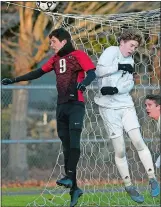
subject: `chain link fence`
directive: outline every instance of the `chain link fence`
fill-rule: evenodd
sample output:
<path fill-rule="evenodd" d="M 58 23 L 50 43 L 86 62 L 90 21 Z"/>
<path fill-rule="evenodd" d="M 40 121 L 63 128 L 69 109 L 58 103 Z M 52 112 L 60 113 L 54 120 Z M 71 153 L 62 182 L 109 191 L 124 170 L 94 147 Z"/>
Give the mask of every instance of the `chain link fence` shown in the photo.
<path fill-rule="evenodd" d="M 2 183 L 19 180 L 29 180 L 33 179 L 38 180 L 47 180 L 55 165 L 54 180 L 59 175 L 60 168 L 63 164 L 63 158 L 60 141 L 57 135 L 56 120 L 56 104 L 57 92 L 55 86 L 30 86 L 3 86 L 1 94 L 2 112 Z M 102 121 L 98 111 L 98 107 L 94 102 L 93 98 L 96 92 L 94 84 L 88 88 L 85 96 L 86 98 L 86 115 L 84 121 L 84 126 L 82 134 L 82 153 L 79 166 L 79 169 L 84 168 L 89 158 L 91 167 L 95 165 L 96 159 L 100 157 L 100 153 L 103 157 L 104 163 L 106 163 L 112 176 L 119 176 L 118 173 L 112 173 L 115 166 L 114 161 L 114 153 L 113 148 L 104 129 Z M 154 87 L 135 87 L 132 93 L 140 123 L 143 136 L 149 147 L 155 160 L 159 153 L 160 142 L 157 130 L 156 122 L 147 118 L 144 106 L 144 99 L 146 94 L 149 93 L 158 92 L 160 88 Z M 136 169 L 137 162 L 141 166 L 138 157 L 136 152 L 128 138 L 126 141 L 127 155 L 130 160 L 130 167 L 136 170 L 135 178 L 140 178 L 140 173 L 144 174 L 144 170 L 142 166 L 137 172 Z M 88 172 L 86 172 L 86 177 L 89 177 Z M 21 104 L 26 105 L 26 107 L 22 107 Z M 98 175 L 96 171 L 96 178 Z"/>

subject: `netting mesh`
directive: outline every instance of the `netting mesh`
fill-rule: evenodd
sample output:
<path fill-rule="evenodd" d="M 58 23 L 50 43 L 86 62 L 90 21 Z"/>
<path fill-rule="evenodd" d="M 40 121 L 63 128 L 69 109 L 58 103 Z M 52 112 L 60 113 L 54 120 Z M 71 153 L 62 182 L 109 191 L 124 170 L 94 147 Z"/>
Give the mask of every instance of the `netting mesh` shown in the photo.
<path fill-rule="evenodd" d="M 132 13 L 109 15 L 80 15 L 70 14 L 48 13 L 53 19 L 54 29 L 62 26 L 69 31 L 72 36 L 73 42 L 77 49 L 81 49 L 88 53 L 96 65 L 97 61 L 104 49 L 112 45 L 117 45 L 117 39 L 123 29 L 129 27 L 141 30 L 145 39 L 144 45 L 134 54 L 135 64 L 135 68 L 138 75 L 135 87 L 131 94 L 133 98 L 141 127 L 143 136 L 152 154 L 154 160 L 158 156 L 160 147 L 160 141 L 155 122 L 147 118 L 144 105 L 144 98 L 147 93 L 160 93 L 160 10 L 156 10 L 136 13 Z M 55 109 L 56 107 L 56 92 L 55 87 L 38 87 L 36 93 L 31 94 L 35 89 L 31 85 L 30 89 L 27 87 L 16 89 L 13 87 L 9 91 L 7 87 L 2 88 L 2 139 L 6 141 L 11 138 L 10 126 L 12 120 L 11 115 L 13 107 L 12 102 L 12 97 L 14 93 L 18 93 L 16 97 L 22 97 L 23 92 L 28 95 L 27 118 L 27 133 L 26 137 L 21 137 L 22 141 L 27 137 L 28 144 L 10 144 L 6 143 L 2 145 L 2 180 L 8 180 L 9 170 L 9 161 L 16 150 L 21 149 L 21 155 L 23 161 L 27 162 L 29 174 L 29 179 L 36 179 L 35 185 L 43 180 L 46 184 L 39 197 L 27 204 L 27 206 L 69 206 L 70 199 L 69 190 L 56 186 L 55 181 L 64 173 L 63 158 L 61 143 L 57 141 Z M 85 116 L 81 142 L 81 155 L 78 167 L 78 184 L 84 191 L 84 196 L 79 199 L 79 206 L 127 206 L 135 204 L 125 194 L 121 179 L 115 164 L 114 157 L 114 150 L 103 125 L 102 120 L 99 114 L 97 105 L 94 103 L 93 98 L 97 92 L 96 81 L 94 81 L 88 88 L 85 95 L 86 101 L 86 116 Z M 147 189 L 147 176 L 139 159 L 136 151 L 126 135 L 124 134 L 126 142 L 126 149 L 131 176 L 133 183 L 139 186 L 140 190 L 148 194 Z M 147 198 L 144 203 L 147 206 L 156 206 L 157 200 Z M 17 158 L 13 158 L 12 163 L 13 168 L 21 167 L 22 163 L 13 162 Z M 44 139 L 44 142 L 31 143 L 34 139 L 37 141 Z M 47 142 L 49 138 L 55 139 L 53 143 Z M 17 173 L 18 169 L 15 173 L 18 180 L 20 175 Z M 23 157 L 26 151 L 27 156 L 27 160 Z M 19 106 L 19 111 L 24 109 Z M 47 101 L 50 105 L 46 105 Z M 24 177 L 26 176 L 24 171 Z"/>
<path fill-rule="evenodd" d="M 159 56 L 160 52 L 159 48 L 160 44 L 160 13 L 158 9 L 153 11 L 113 15 L 86 15 L 69 15 L 46 13 L 53 17 L 54 25 L 54 29 L 62 26 L 71 33 L 75 47 L 86 51 L 96 64 L 100 55 L 106 47 L 113 45 L 117 45 L 117 39 L 123 28 L 131 27 L 141 30 L 145 38 L 145 43 L 134 55 L 136 66 L 136 71 L 139 75 L 137 80 L 135 88 L 132 93 L 141 126 L 142 133 L 147 143 L 153 154 L 153 159 L 157 152 L 159 147 L 159 140 L 155 123 L 146 118 L 143 101 L 146 94 L 150 92 L 155 93 L 159 92 L 160 70 L 159 72 L 160 62 Z M 132 205 L 132 201 L 128 200 L 122 187 L 122 182 L 114 161 L 114 151 L 110 141 L 104 129 L 104 127 L 96 105 L 93 100 L 94 97 L 97 91 L 96 82 L 93 82 L 86 92 L 86 113 L 82 135 L 81 150 L 81 157 L 78 166 L 78 183 L 83 189 L 85 193 L 79 202 L 79 206 L 100 205 L 109 206 L 114 205 L 112 201 L 115 200 L 115 205 L 121 205 L 126 203 L 127 206 Z M 27 204 L 27 206 L 65 206 L 69 205 L 70 198 L 66 189 L 57 186 L 51 187 L 52 180 L 59 179 L 64 171 L 61 144 L 60 147 L 54 168 L 44 189 L 40 196 L 32 202 Z M 142 183 L 140 189 L 145 191 L 148 189 L 143 185 L 144 181 L 147 177 L 142 165 L 134 148 L 125 134 L 127 156 L 132 180 L 134 184 Z M 155 205 L 155 200 L 149 202 L 147 198 L 145 202 L 146 206 L 153 201 L 151 205 Z"/>

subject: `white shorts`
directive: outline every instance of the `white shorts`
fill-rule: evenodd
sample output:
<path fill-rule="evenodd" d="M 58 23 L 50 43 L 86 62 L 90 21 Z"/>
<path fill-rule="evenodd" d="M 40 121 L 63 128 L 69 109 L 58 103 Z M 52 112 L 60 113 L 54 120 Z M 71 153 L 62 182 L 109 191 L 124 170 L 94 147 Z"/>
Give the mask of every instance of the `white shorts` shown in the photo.
<path fill-rule="evenodd" d="M 137 117 L 135 108 L 133 107 L 122 109 L 112 109 L 101 107 L 99 105 L 99 111 L 104 123 L 105 127 L 106 130 L 109 135 L 109 138 L 116 138 L 123 135 L 123 131 L 124 129 L 127 133 L 128 132 L 133 129 L 141 127 L 138 121 L 138 117 Z"/>

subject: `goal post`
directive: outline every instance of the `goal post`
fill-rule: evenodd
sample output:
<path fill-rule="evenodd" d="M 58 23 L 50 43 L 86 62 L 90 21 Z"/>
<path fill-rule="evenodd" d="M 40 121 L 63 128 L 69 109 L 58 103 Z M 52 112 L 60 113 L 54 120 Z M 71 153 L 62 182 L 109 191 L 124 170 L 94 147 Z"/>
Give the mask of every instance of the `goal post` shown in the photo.
<path fill-rule="evenodd" d="M 112 15 L 77 15 L 73 14 L 47 13 L 45 14 L 52 16 L 54 24 L 53 29 L 63 27 L 69 31 L 72 37 L 73 42 L 76 48 L 83 50 L 89 54 L 93 61 L 97 64 L 98 59 L 101 54 L 107 47 L 118 44 L 117 39 L 123 28 L 135 28 L 141 31 L 145 40 L 144 45 L 139 48 L 134 54 L 135 68 L 138 75 L 135 86 L 131 94 L 133 98 L 141 126 L 141 130 L 144 138 L 148 145 L 152 153 L 154 159 L 158 155 L 160 142 L 156 127 L 156 123 L 146 117 L 144 106 L 144 98 L 147 93 L 158 93 L 160 90 L 160 9 L 156 10 Z M 110 206 L 133 205 L 134 203 L 125 196 L 122 180 L 115 165 L 114 156 L 114 151 L 112 145 L 104 128 L 97 106 L 94 102 L 94 97 L 97 91 L 97 85 L 95 80 L 88 88 L 86 95 L 86 113 L 84 121 L 84 125 L 81 142 L 81 156 L 78 165 L 78 173 L 77 177 L 79 186 L 84 190 L 85 194 L 79 201 L 79 206 L 104 206 Z M 32 202 L 27 204 L 27 206 L 56 206 L 68 206 L 70 198 L 65 194 L 70 191 L 57 186 L 51 186 L 52 181 L 58 179 L 64 171 L 63 164 L 63 156 L 61 146 L 60 147 L 56 163 L 46 186 L 40 196 Z M 146 174 L 134 148 L 125 133 L 126 147 L 126 151 L 132 180 L 134 184 L 139 185 L 140 189 L 146 192 L 148 183 Z M 150 201 L 150 206 L 155 206 L 155 201 L 151 200 L 145 200 L 144 204 L 148 206 Z M 46 196 L 46 192 L 50 195 L 50 199 Z"/>

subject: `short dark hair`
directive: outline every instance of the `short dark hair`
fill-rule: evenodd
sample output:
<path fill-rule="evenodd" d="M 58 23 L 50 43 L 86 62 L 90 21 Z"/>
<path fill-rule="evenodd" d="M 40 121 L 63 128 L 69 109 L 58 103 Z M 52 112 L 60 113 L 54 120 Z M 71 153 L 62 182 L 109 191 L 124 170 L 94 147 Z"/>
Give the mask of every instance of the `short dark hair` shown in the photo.
<path fill-rule="evenodd" d="M 143 41 L 143 37 L 140 31 L 136 29 L 131 29 L 132 28 L 128 29 L 124 29 L 119 38 L 118 39 L 119 44 L 121 40 L 127 41 L 130 40 L 134 40 L 138 42 L 140 46 L 141 44 L 142 46 L 144 39 Z"/>
<path fill-rule="evenodd" d="M 156 104 L 161 105 L 161 95 L 157 94 L 150 94 L 146 95 L 146 98 L 144 99 L 147 99 L 155 101 Z"/>
<path fill-rule="evenodd" d="M 71 36 L 69 32 L 63 28 L 60 28 L 53 30 L 49 35 L 50 40 L 53 36 L 55 37 L 60 41 L 65 40 L 70 41 L 71 40 Z"/>

